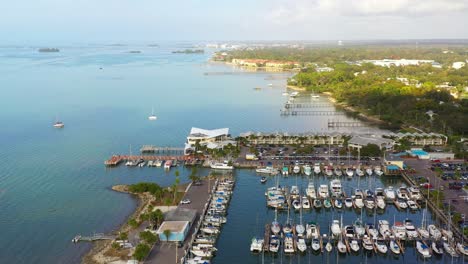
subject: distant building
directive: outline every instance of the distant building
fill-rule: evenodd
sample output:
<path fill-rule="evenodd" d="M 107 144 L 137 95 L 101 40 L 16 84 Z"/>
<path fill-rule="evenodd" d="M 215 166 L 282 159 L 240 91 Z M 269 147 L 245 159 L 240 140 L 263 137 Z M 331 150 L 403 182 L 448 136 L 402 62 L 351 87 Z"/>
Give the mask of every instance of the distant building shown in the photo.
<path fill-rule="evenodd" d="M 195 146 L 197 143 L 201 146 L 206 146 L 209 144 L 221 144 L 226 141 L 230 140 L 229 129 L 225 128 L 210 130 L 203 129 L 194 127 L 193 126 L 190 132 L 191 133 L 187 136 L 187 140 L 185 146 L 185 154 L 189 154 L 195 150 Z"/>
<path fill-rule="evenodd" d="M 386 67 L 397 66 L 397 67 L 402 66 L 416 65 L 427 64 L 431 64 L 431 65 L 436 61 L 432 60 L 425 60 L 405 59 L 396 60 L 392 59 L 385 59 L 381 60 L 364 60 L 361 62 L 366 63 L 371 63 L 378 66 Z"/>
<path fill-rule="evenodd" d="M 391 139 L 379 137 L 367 136 L 353 136 L 348 142 L 348 146 L 353 149 L 360 150 L 361 148 L 370 144 L 374 144 L 378 146 L 382 150 L 388 150 L 392 149 L 395 143 L 395 141 Z"/>
<path fill-rule="evenodd" d="M 334 71 L 334 69 L 330 67 L 318 67 L 314 69 L 318 72 L 330 72 Z"/>
<path fill-rule="evenodd" d="M 298 67 L 301 65 L 297 62 L 293 61 L 277 61 L 273 60 L 255 59 L 238 59 L 234 58 L 231 62 L 236 65 L 241 66 L 254 67 L 258 67 L 279 68 L 285 68 Z"/>
<path fill-rule="evenodd" d="M 384 173 L 387 175 L 391 175 L 400 174 L 402 170 L 406 168 L 406 166 L 404 163 L 403 159 L 396 155 L 390 154 L 388 154 L 384 156 Z"/>
<path fill-rule="evenodd" d="M 466 64 L 466 62 L 455 62 L 452 64 L 452 68 L 457 69 L 459 69 L 465 66 Z"/>
<path fill-rule="evenodd" d="M 289 145 L 293 144 L 316 145 L 330 144 L 333 145 L 340 145 L 344 143 L 344 135 L 339 133 L 299 133 L 295 134 L 287 133 L 271 133 L 249 132 L 240 134 L 240 137 L 246 139 L 250 144 L 259 145 L 267 144 L 278 145 Z"/>

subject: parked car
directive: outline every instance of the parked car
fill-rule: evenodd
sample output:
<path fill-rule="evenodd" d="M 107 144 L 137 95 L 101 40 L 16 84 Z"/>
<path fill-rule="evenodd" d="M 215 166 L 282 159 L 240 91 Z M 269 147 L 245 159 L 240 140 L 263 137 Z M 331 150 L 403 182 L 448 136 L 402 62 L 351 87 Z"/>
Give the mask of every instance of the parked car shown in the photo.
<path fill-rule="evenodd" d="M 189 199 L 183 199 L 183 201 L 182 199 L 180 203 L 183 204 L 190 204 L 191 202 L 191 200 Z"/>
<path fill-rule="evenodd" d="M 449 189 L 460 190 L 463 188 L 463 184 L 462 184 L 459 182 L 453 182 L 449 183 Z"/>

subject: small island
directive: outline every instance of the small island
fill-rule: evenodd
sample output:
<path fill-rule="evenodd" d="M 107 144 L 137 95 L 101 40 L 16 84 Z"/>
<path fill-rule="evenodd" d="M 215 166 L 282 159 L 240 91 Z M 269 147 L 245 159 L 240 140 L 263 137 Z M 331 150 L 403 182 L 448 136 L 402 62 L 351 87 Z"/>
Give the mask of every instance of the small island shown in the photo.
<path fill-rule="evenodd" d="M 200 54 L 204 53 L 204 50 L 202 49 L 187 49 L 183 50 L 173 51 L 172 53 L 189 54 Z"/>
<path fill-rule="evenodd" d="M 37 50 L 39 51 L 37 52 L 45 52 L 43 53 L 48 52 L 59 52 L 61 51 L 57 48 L 41 48 Z"/>

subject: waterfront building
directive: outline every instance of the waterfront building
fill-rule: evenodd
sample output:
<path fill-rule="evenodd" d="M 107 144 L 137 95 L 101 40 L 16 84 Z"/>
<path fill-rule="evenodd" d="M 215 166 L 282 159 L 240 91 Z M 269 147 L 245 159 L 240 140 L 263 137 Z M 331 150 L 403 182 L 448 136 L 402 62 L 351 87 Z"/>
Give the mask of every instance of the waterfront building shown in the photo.
<path fill-rule="evenodd" d="M 348 142 L 348 146 L 352 149 L 360 150 L 361 148 L 370 144 L 374 144 L 378 146 L 382 150 L 388 150 L 393 149 L 395 142 L 394 140 L 386 138 L 374 136 L 370 136 L 356 135 L 351 138 Z"/>
<path fill-rule="evenodd" d="M 384 135 L 384 137 L 396 140 L 405 139 L 407 139 L 411 144 L 416 146 L 435 145 L 446 145 L 448 139 L 446 135 L 435 133 L 403 133 L 399 132 L 401 133 L 393 133 Z"/>
<path fill-rule="evenodd" d="M 364 60 L 359 63 L 371 63 L 377 66 L 388 67 L 395 66 L 399 67 L 400 66 L 419 65 L 424 64 L 433 64 L 436 62 L 433 60 L 427 60 L 407 59 L 401 59 L 397 60 L 393 59 L 385 59 L 381 60 Z"/>
<path fill-rule="evenodd" d="M 287 133 L 278 133 L 280 132 L 272 133 L 250 132 L 240 133 L 240 138 L 242 138 L 251 144 L 258 145 L 262 144 L 283 145 L 301 144 L 308 145 L 339 145 L 343 144 L 346 135 L 339 133 L 335 132 L 331 133 L 299 133 L 295 134 Z"/>
<path fill-rule="evenodd" d="M 165 217 L 165 221 L 161 224 L 156 233 L 161 241 L 182 242 L 185 240 L 186 236 L 195 220 L 197 214 L 196 210 L 189 209 L 183 208 L 178 208 L 178 209 L 168 212 Z M 165 230 L 171 230 L 169 237 L 166 237 Z"/>
<path fill-rule="evenodd" d="M 225 146 L 222 144 L 227 144 L 230 142 L 232 142 L 230 137 L 228 128 L 223 128 L 211 130 L 204 129 L 192 127 L 190 133 L 187 137 L 187 140 L 185 146 L 185 154 L 188 154 L 194 151 L 197 143 L 201 146 L 205 146 L 209 145 L 213 148 L 220 146 Z"/>
<path fill-rule="evenodd" d="M 406 167 L 402 158 L 401 159 L 398 155 L 388 154 L 384 156 L 384 162 L 385 166 L 384 167 L 384 171 L 385 175 L 392 175 L 399 174 L 401 170 L 405 169 Z"/>

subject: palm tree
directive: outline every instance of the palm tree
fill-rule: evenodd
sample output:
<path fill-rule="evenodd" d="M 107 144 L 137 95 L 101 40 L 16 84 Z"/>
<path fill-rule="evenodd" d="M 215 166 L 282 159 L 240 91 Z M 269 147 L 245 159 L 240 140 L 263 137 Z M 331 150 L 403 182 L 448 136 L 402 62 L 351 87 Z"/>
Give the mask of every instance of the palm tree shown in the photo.
<path fill-rule="evenodd" d="M 164 234 L 166 238 L 166 241 L 167 243 L 172 232 L 171 230 L 167 229 L 163 231 L 163 235 Z"/>

